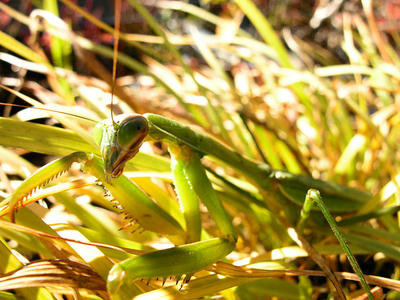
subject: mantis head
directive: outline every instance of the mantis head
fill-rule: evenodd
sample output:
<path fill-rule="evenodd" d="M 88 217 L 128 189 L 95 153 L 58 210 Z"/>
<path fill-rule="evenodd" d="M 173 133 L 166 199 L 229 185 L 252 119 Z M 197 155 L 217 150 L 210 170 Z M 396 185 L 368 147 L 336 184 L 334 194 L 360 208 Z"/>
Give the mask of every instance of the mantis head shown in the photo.
<path fill-rule="evenodd" d="M 119 177 L 122 173 L 126 163 L 128 161 L 136 155 L 148 132 L 148 124 L 147 119 L 140 115 L 120 115 L 115 118 L 115 123 L 109 119 L 101 122 L 97 124 L 93 132 L 93 135 L 96 142 L 100 147 L 101 154 L 104 164 L 104 170 L 105 176 L 108 182 L 113 178 Z"/>

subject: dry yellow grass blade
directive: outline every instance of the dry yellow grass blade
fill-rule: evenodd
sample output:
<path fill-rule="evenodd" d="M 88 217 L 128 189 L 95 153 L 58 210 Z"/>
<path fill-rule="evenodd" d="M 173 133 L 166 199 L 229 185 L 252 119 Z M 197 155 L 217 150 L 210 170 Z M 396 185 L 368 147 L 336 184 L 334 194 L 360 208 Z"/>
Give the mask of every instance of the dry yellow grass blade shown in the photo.
<path fill-rule="evenodd" d="M 54 286 L 76 288 L 83 288 L 94 291 L 106 291 L 106 282 L 95 272 L 91 268 L 84 264 L 64 259 L 56 259 L 54 260 L 41 260 L 30 263 L 15 271 L 0 277 L 0 290 L 6 290 L 30 287 L 35 287 Z"/>
<path fill-rule="evenodd" d="M 222 262 L 218 262 L 212 266 L 208 268 L 208 270 L 225 276 L 234 277 L 261 278 L 269 277 L 290 276 L 326 276 L 325 272 L 314 270 L 268 270 L 235 266 L 227 263 Z M 368 275 L 364 275 L 366 280 L 368 284 L 376 285 L 382 287 L 394 290 L 400 292 L 400 281 L 377 276 Z M 334 272 L 335 276 L 340 279 L 344 279 L 354 281 L 360 281 L 356 274 L 347 272 Z"/>
<path fill-rule="evenodd" d="M 96 247 L 98 247 L 115 250 L 129 253 L 139 255 L 146 253 L 146 251 L 141 250 L 137 250 L 124 247 L 120 247 L 107 244 L 83 241 L 75 239 L 66 238 L 55 235 L 50 234 L 29 228 L 25 226 L 19 225 L 11 222 L 0 220 L 0 228 L 6 228 L 8 229 L 26 233 L 31 234 L 38 237 L 64 241 L 69 242 Z"/>

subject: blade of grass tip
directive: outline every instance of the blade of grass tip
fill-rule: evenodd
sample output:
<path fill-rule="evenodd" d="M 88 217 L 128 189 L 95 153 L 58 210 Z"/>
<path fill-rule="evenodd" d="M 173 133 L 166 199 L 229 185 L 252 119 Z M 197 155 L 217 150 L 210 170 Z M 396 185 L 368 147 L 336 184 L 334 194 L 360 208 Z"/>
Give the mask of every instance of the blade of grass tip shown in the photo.
<path fill-rule="evenodd" d="M 288 232 L 293 241 L 295 241 L 300 247 L 306 251 L 311 258 L 321 269 L 325 273 L 326 277 L 330 280 L 337 293 L 336 297 L 338 297 L 341 299 L 347 299 L 344 293 L 340 283 L 337 277 L 327 264 L 324 259 L 320 252 L 315 249 L 302 235 L 305 225 L 306 221 L 309 217 L 312 208 L 314 203 L 309 197 L 306 197 L 300 214 L 300 218 L 297 224 L 297 231 L 293 228 L 289 228 Z"/>
<path fill-rule="evenodd" d="M 38 109 L 42 109 L 50 113 L 55 111 L 56 115 L 52 114 L 52 116 L 65 126 L 67 128 L 72 130 L 76 132 L 86 141 L 94 146 L 96 146 L 92 139 L 92 136 L 87 133 L 86 131 L 82 130 L 82 127 L 72 119 L 65 116 L 71 116 L 77 117 L 71 113 L 59 111 L 61 112 L 59 113 L 55 110 L 49 109 L 44 107 L 41 103 L 26 95 L 14 90 L 0 84 L 0 88 L 4 89 L 11 93 L 15 95 L 19 98 L 29 103 Z M 82 117 L 80 118 L 84 119 L 89 120 L 88 118 Z"/>
<path fill-rule="evenodd" d="M 75 133 L 71 131 L 52 126 L 19 121 L 7 118 L 0 118 L 0 129 L 2 133 L 0 136 L 0 144 L 4 146 L 15 147 L 31 151 L 53 155 L 63 156 L 78 151 L 82 151 L 90 153 L 98 153 L 97 149 L 88 143 Z M 27 136 L 27 132 L 29 132 L 29 136 Z"/>
<path fill-rule="evenodd" d="M 306 220 L 309 218 L 311 211 L 314 205 L 314 201 L 309 197 L 306 197 L 301 210 L 300 214 L 300 218 L 297 225 L 298 230 L 302 233 L 305 225 Z"/>
<path fill-rule="evenodd" d="M 309 189 L 306 196 L 306 201 L 315 201 L 321 210 L 324 216 L 331 228 L 334 234 L 338 240 L 346 255 L 353 269 L 359 278 L 361 284 L 363 288 L 366 292 L 369 300 L 375 300 L 366 281 L 359 265 L 352 253 L 347 243 L 341 233 L 334 219 L 326 207 L 324 203 L 321 198 L 319 191 L 314 189 Z"/>

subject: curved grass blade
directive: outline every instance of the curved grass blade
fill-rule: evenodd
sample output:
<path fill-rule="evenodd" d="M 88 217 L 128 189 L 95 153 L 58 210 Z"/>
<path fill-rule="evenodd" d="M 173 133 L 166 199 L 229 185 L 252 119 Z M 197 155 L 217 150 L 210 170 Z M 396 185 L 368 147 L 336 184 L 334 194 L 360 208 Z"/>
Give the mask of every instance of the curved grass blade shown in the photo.
<path fill-rule="evenodd" d="M 12 254 L 11 250 L 7 245 L 5 241 L 0 237 L 0 271 L 2 274 L 14 271 L 22 266 L 22 264 L 17 258 L 14 254 Z M 24 299 L 31 300 L 50 300 L 54 299 L 48 290 L 44 288 L 40 288 L 29 286 L 25 284 L 22 288 L 20 292 L 24 297 Z M 6 282 L 5 286 L 0 276 L 0 290 L 5 290 L 4 286 L 9 289 L 10 286 Z M 3 299 L 2 296 L 4 296 L 0 294 L 0 298 Z"/>

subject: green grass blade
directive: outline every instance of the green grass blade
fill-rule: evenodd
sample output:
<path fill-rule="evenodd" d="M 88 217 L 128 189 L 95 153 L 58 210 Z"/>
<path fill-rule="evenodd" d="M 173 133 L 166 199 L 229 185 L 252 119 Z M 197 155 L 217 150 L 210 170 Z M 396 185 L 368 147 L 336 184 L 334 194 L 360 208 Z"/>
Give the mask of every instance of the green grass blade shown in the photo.
<path fill-rule="evenodd" d="M 314 189 L 310 189 L 307 194 L 304 206 L 309 208 L 311 204 L 307 203 L 312 201 L 316 202 L 319 207 L 325 218 L 329 224 L 334 234 L 338 240 L 344 251 L 353 269 L 359 278 L 361 284 L 363 288 L 366 292 L 370 300 L 375 300 L 366 281 L 364 277 L 360 267 L 357 261 L 351 251 L 346 241 L 340 231 L 334 219 L 326 207 L 324 203 L 321 198 L 319 191 Z"/>
<path fill-rule="evenodd" d="M 49 69 L 49 70 L 53 70 L 53 67 L 48 63 L 39 55 L 28 47 L 2 31 L 0 31 L 0 46 L 1 46 L 17 54 L 26 59 L 43 65 Z"/>
<path fill-rule="evenodd" d="M 357 223 L 365 222 L 366 221 L 374 218 L 378 218 L 387 215 L 392 215 L 400 211 L 400 207 L 398 204 L 397 206 L 389 207 L 378 209 L 373 212 L 365 214 L 359 215 L 339 221 L 338 224 L 340 226 L 348 226 L 353 225 Z"/>
<path fill-rule="evenodd" d="M 389 243 L 379 241 L 375 238 L 366 237 L 361 235 L 348 232 L 344 234 L 347 240 L 363 249 L 369 250 L 371 253 L 375 253 L 382 252 L 388 257 L 400 263 L 400 247 L 392 245 Z"/>
<path fill-rule="evenodd" d="M 20 148 L 35 152 L 43 153 L 62 156 L 69 154 L 76 151 L 82 151 L 92 153 L 96 153 L 99 151 L 86 142 L 72 131 L 50 126 L 26 122 L 19 121 L 7 118 L 0 117 L 0 129 L 2 133 L 0 136 L 0 144 L 4 146 Z"/>
<path fill-rule="evenodd" d="M 267 20 L 258 9 L 254 3 L 250 0 L 235 0 L 235 2 L 251 21 L 266 43 L 273 47 L 278 55 L 279 61 L 284 67 L 288 68 L 292 67 L 288 54 L 284 46 L 280 40 L 278 36 L 271 26 Z"/>
<path fill-rule="evenodd" d="M 260 146 L 261 146 L 263 152 L 265 152 L 265 156 L 269 164 L 270 164 L 272 168 L 277 169 L 284 169 L 284 167 L 276 150 L 274 146 L 276 141 L 275 137 L 270 133 L 265 130 L 263 130 L 260 126 L 256 126 L 255 128 L 255 132 L 260 142 Z"/>
<path fill-rule="evenodd" d="M 356 158 L 357 154 L 362 153 L 367 144 L 368 141 L 366 137 L 360 134 L 358 134 L 353 136 L 353 137 L 346 147 L 338 161 L 334 169 L 335 173 L 341 175 L 345 174 L 349 174 L 354 167 L 357 162 Z"/>
<path fill-rule="evenodd" d="M 72 46 L 70 41 L 64 40 L 57 37 L 51 36 L 50 39 L 50 48 L 52 60 L 54 66 L 64 68 L 71 69 L 71 64 Z M 64 92 L 64 97 L 67 102 L 73 104 L 74 102 L 73 96 L 71 92 L 71 88 L 68 82 L 65 78 L 60 77 L 59 80 Z M 44 9 L 50 12 L 59 18 L 59 12 L 58 5 L 57 1 L 53 0 L 45 0 L 43 4 Z"/>

